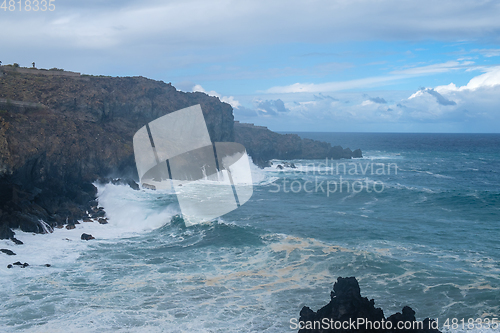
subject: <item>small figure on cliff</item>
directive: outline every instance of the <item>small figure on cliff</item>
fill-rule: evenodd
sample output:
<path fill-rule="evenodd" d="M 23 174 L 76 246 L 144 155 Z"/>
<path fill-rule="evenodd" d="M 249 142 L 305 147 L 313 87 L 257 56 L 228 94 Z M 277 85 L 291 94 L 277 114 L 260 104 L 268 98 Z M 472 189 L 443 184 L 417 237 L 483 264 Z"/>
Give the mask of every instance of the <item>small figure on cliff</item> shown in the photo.
<path fill-rule="evenodd" d="M 33 68 L 37 68 L 35 66 L 35 62 L 32 62 Z"/>

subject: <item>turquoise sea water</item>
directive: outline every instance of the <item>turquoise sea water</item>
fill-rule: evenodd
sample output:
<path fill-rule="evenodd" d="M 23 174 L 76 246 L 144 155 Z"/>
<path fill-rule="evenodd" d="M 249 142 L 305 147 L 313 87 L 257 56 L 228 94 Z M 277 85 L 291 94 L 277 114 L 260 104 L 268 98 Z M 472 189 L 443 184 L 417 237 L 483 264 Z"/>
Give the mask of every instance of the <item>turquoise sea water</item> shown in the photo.
<path fill-rule="evenodd" d="M 500 135 L 468 134 L 300 133 L 301 136 L 363 150 L 364 158 L 340 161 L 291 161 L 298 167 L 280 170 L 276 166 L 286 161 L 274 161 L 272 167 L 254 171 L 254 193 L 252 199 L 237 210 L 209 223 L 185 228 L 174 195 L 168 192 L 136 191 L 124 186 L 108 185 L 99 188 L 99 203 L 106 209 L 110 224 L 81 223 L 75 230 L 58 229 L 48 235 L 15 234 L 26 244 L 18 247 L 5 240 L 0 241 L 1 247 L 15 250 L 17 257 L 0 256 L 1 302 L 0 323 L 3 331 L 54 332 L 291 332 L 289 320 L 297 317 L 304 304 L 315 310 L 328 303 L 332 284 L 338 276 L 357 276 L 363 296 L 372 297 L 388 316 L 408 304 L 416 310 L 418 319 L 438 317 L 441 327 L 447 318 L 500 318 Z M 6 269 L 13 259 L 30 263 L 28 268 Z M 82 232 L 92 233 L 97 239 L 85 243 L 79 239 Z"/>

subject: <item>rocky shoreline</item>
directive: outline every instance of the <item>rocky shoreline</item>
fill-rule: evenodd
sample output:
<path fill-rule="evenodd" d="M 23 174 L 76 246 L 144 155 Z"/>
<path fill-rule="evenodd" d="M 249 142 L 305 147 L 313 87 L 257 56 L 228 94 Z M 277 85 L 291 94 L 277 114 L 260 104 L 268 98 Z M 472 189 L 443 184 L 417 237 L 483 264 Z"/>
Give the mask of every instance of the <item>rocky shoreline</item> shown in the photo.
<path fill-rule="evenodd" d="M 95 181 L 109 182 L 116 178 L 125 179 L 125 183 L 138 190 L 138 186 L 133 179 L 137 179 L 132 143 L 133 134 L 148 122 L 171 112 L 197 104 L 201 105 L 209 134 L 213 142 L 241 142 L 258 165 L 264 166 L 273 158 L 291 159 L 296 158 L 348 158 L 361 156 L 361 151 L 332 147 L 327 143 L 300 138 L 296 135 L 282 135 L 259 127 L 235 123 L 231 106 L 203 93 L 189 93 L 178 91 L 171 84 L 140 77 L 108 77 L 84 75 L 70 72 L 17 68 L 9 66 L 0 66 L 0 239 L 15 239 L 13 229 L 36 233 L 46 233 L 52 228 L 72 225 L 94 213 L 97 206 Z"/>
<path fill-rule="evenodd" d="M 339 277 L 334 284 L 330 302 L 319 310 L 315 312 L 305 305 L 300 312 L 300 319 L 295 323 L 290 323 L 299 327 L 299 333 L 353 332 L 370 332 L 385 333 L 400 332 L 423 333 L 440 333 L 434 320 L 427 318 L 422 321 L 417 321 L 415 315 L 415 311 L 408 306 L 404 307 L 401 312 L 385 317 L 382 308 L 375 308 L 375 301 L 361 296 L 359 284 L 355 277 L 351 277 L 345 278 Z"/>

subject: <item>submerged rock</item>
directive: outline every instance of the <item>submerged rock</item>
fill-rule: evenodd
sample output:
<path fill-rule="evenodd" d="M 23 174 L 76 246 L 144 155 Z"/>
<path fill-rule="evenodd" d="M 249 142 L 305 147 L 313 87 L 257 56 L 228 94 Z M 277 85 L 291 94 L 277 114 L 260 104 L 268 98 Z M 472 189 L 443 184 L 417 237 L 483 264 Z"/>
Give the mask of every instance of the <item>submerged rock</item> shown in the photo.
<path fill-rule="evenodd" d="M 15 255 L 17 254 L 12 251 L 8 249 L 0 249 L 0 252 L 2 252 L 8 255 Z"/>
<path fill-rule="evenodd" d="M 22 245 L 24 244 L 23 242 L 19 240 L 14 237 L 9 238 L 16 244 L 18 245 Z"/>
<path fill-rule="evenodd" d="M 104 210 L 101 208 L 99 209 L 97 209 L 92 215 L 93 219 L 94 218 L 104 217 L 106 215 Z"/>
<path fill-rule="evenodd" d="M 28 267 L 29 265 L 29 264 L 25 262 L 26 263 L 22 263 L 18 261 L 14 263 L 13 264 L 13 265 L 20 266 L 22 268 Z"/>
<path fill-rule="evenodd" d="M 127 178 L 124 179 L 120 178 L 105 178 L 103 177 L 98 180 L 99 184 L 103 185 L 107 183 L 111 183 L 115 185 L 127 185 L 130 187 L 135 190 L 139 190 L 140 188 L 137 182 L 136 183 L 133 179 Z"/>
<path fill-rule="evenodd" d="M 81 240 L 88 240 L 86 241 L 93 239 L 95 239 L 95 237 L 94 237 L 90 234 L 83 233 L 81 236 Z"/>
<path fill-rule="evenodd" d="M 385 319 L 382 309 L 375 307 L 375 301 L 361 296 L 359 284 L 355 277 L 351 277 L 345 278 L 339 277 L 334 285 L 331 294 L 331 300 L 327 305 L 315 312 L 308 307 L 304 306 L 300 312 L 300 317 L 299 322 L 302 328 L 299 333 L 353 332 L 382 332 L 386 333 L 399 332 L 428 333 L 441 333 L 435 326 L 435 322 L 427 318 L 422 322 L 421 326 L 406 330 L 404 329 L 399 330 L 397 329 L 399 323 L 409 322 L 416 323 L 415 313 L 410 307 L 406 306 L 403 308 L 402 313 L 397 313 Z M 342 327 L 342 323 L 354 323 L 357 325 L 346 325 Z M 323 323 L 328 323 L 328 327 Z"/>

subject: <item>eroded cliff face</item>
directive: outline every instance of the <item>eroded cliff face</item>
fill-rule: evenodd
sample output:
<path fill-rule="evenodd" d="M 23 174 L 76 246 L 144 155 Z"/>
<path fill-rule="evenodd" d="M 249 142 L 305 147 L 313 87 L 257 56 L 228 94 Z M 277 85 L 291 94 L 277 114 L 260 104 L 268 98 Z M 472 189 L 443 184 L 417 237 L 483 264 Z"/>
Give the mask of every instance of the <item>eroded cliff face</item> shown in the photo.
<path fill-rule="evenodd" d="M 186 93 L 178 91 L 170 84 L 141 77 L 116 78 L 73 75 L 53 75 L 49 71 L 27 70 L 19 72 L 7 67 L 0 67 L 0 230 L 4 231 L 0 238 L 10 238 L 11 234 L 6 226 L 33 232 L 43 232 L 42 219 L 52 226 L 75 222 L 91 209 L 96 190 L 91 183 L 99 178 L 114 176 L 137 178 L 132 143 L 133 134 L 147 123 L 168 113 L 197 104 L 201 105 L 212 141 L 234 141 L 232 107 L 203 93 Z"/>
<path fill-rule="evenodd" d="M 20 228 L 24 231 L 45 232 L 46 226 L 41 220 L 52 226 L 75 223 L 89 212 L 103 214 L 95 206 L 96 189 L 92 184 L 95 180 L 107 177 L 117 177 L 137 179 L 132 143 L 134 133 L 147 123 L 168 113 L 197 104 L 201 105 L 212 142 L 241 142 L 257 164 L 263 166 L 271 159 L 326 158 L 342 158 L 361 157 L 361 151 L 352 152 L 339 146 L 333 147 L 327 143 L 300 138 L 296 135 L 283 135 L 272 132 L 265 128 L 239 124 L 235 125 L 231 106 L 203 93 L 187 93 L 178 91 L 170 84 L 141 77 L 107 77 L 87 76 L 65 71 L 51 71 L 0 66 L 0 239 L 13 237 L 12 228 Z"/>

